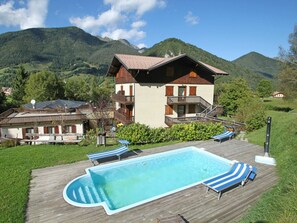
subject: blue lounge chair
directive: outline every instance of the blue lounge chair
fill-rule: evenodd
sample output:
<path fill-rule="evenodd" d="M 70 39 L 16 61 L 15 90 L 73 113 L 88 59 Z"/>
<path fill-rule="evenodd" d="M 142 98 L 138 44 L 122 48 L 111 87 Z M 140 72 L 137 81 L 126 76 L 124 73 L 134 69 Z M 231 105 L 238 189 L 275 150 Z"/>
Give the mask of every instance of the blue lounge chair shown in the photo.
<path fill-rule="evenodd" d="M 241 162 L 238 162 L 234 164 L 233 165 L 229 172 L 226 173 L 215 177 L 210 179 L 203 182 L 204 185 L 207 186 L 207 190 L 208 192 L 210 188 L 211 189 L 218 193 L 218 200 L 219 200 L 222 194 L 222 192 L 230 188 L 240 184 L 244 186 L 247 181 L 250 180 L 254 180 L 254 179 L 256 175 L 256 168 L 245 163 Z"/>
<path fill-rule="evenodd" d="M 94 165 L 96 160 L 100 159 L 114 156 L 118 156 L 119 160 L 121 155 L 129 150 L 126 146 L 119 146 L 121 147 L 108 151 L 104 152 L 100 152 L 91 154 L 87 154 L 87 155 L 89 159 L 90 160 L 91 160 Z M 99 162 L 97 161 L 98 163 L 99 165 Z"/>
<path fill-rule="evenodd" d="M 221 144 L 222 140 L 228 138 L 230 140 L 235 134 L 235 132 L 231 131 L 225 131 L 224 133 L 210 137 L 216 140 L 220 141 Z"/>

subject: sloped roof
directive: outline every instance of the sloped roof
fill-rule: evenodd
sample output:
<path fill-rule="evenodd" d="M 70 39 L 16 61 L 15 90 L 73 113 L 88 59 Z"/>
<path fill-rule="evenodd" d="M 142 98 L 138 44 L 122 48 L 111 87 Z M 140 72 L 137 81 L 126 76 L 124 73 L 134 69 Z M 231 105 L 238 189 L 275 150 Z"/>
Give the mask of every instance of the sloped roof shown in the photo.
<path fill-rule="evenodd" d="M 70 109 L 74 109 L 87 104 L 87 102 L 79 101 L 64 100 L 58 99 L 59 100 L 46 101 L 40 102 L 36 102 L 35 107 L 35 109 L 66 109 L 64 108 Z M 33 107 L 31 103 L 29 103 L 24 105 L 23 106 L 23 107 L 29 109 L 33 109 Z"/>
<path fill-rule="evenodd" d="M 121 65 L 122 65 L 128 70 L 146 70 L 150 71 L 174 61 L 183 58 L 190 60 L 194 63 L 200 64 L 206 68 L 216 75 L 228 75 L 228 73 L 219 69 L 209 65 L 200 61 L 197 61 L 193 59 L 185 54 L 182 54 L 177 56 L 166 58 L 168 57 L 155 57 L 147 56 L 133 55 L 119 54 L 115 54 L 115 55 L 111 64 L 108 71 L 107 75 L 111 74 L 115 74 Z"/>

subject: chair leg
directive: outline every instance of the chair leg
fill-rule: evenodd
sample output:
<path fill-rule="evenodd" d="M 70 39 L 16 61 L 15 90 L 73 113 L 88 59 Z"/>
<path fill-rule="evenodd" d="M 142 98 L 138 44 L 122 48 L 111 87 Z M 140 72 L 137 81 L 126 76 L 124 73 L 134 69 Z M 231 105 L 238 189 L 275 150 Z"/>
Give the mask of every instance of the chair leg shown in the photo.
<path fill-rule="evenodd" d="M 223 192 L 219 192 L 218 196 L 218 200 L 220 200 L 222 193 Z"/>

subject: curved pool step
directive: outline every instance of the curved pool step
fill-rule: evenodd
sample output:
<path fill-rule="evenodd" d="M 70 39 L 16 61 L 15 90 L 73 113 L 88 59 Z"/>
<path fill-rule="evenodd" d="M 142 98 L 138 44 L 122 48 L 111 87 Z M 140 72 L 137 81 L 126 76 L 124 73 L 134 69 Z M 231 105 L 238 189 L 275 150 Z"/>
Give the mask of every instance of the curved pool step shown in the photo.
<path fill-rule="evenodd" d="M 69 190 L 69 194 L 72 194 L 72 200 L 75 202 L 85 204 L 92 204 L 101 203 L 102 201 L 102 200 L 94 187 L 90 186 L 79 186 L 81 187 L 73 188 L 72 192 L 70 191 Z"/>

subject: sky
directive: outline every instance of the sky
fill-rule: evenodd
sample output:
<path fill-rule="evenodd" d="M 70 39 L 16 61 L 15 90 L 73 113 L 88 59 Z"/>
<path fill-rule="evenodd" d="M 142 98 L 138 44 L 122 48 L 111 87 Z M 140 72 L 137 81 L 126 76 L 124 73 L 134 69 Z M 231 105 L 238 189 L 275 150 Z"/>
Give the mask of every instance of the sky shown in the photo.
<path fill-rule="evenodd" d="M 138 47 L 151 47 L 155 44 L 168 38 L 176 38 L 201 48 L 217 56 L 230 61 L 250 52 L 255 51 L 269 57 L 278 57 L 279 47 L 289 49 L 288 38 L 289 34 L 292 33 L 297 22 L 297 0 L 0 0 L 0 33 L 15 31 L 31 28 L 43 27 L 50 28 L 57 27 L 76 26 L 91 34 L 116 39 L 125 39 Z"/>

